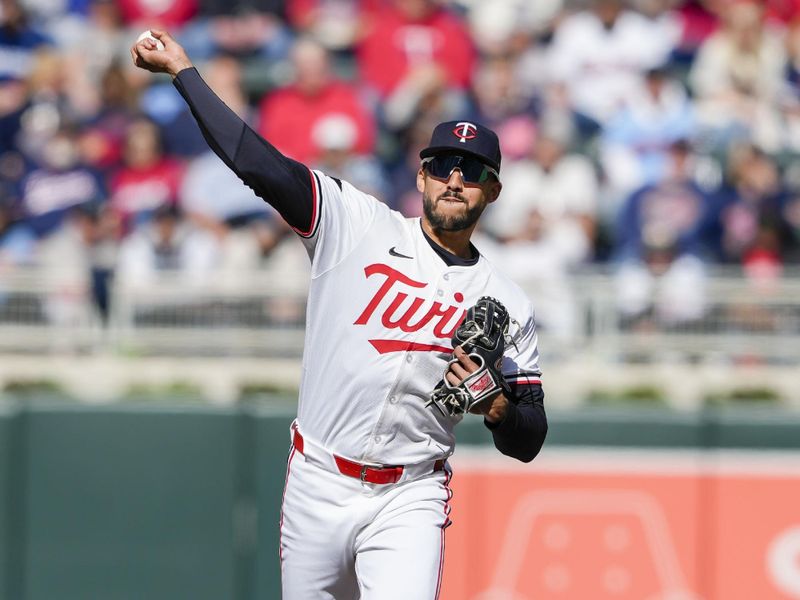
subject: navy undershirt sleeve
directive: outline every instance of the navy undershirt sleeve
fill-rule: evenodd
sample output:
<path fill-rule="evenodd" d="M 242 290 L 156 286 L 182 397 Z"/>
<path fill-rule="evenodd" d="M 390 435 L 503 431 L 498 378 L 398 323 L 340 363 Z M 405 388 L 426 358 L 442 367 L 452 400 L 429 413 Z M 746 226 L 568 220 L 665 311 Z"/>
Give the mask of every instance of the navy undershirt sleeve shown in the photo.
<path fill-rule="evenodd" d="M 172 82 L 188 104 L 209 146 L 239 177 L 252 190 L 276 209 L 290 226 L 301 232 L 310 231 L 314 212 L 314 193 L 311 173 L 305 165 L 287 157 L 254 131 L 221 100 L 208 86 L 194 67 L 181 71 Z"/>
<path fill-rule="evenodd" d="M 537 456 L 545 440 L 548 428 L 546 415 L 543 402 L 544 394 L 541 384 L 526 385 L 512 386 L 512 396 L 509 400 L 509 406 L 504 420 L 499 423 L 491 423 L 484 420 L 486 427 L 491 430 L 496 448 L 502 453 L 524 462 L 530 462 Z"/>

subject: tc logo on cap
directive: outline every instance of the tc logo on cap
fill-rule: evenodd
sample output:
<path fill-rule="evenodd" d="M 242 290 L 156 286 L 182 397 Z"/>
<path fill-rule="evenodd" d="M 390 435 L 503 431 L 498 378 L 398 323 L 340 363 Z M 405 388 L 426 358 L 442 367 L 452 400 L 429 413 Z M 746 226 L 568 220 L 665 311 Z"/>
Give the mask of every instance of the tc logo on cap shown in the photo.
<path fill-rule="evenodd" d="M 456 127 L 453 131 L 454 135 L 459 138 L 459 142 L 464 143 L 468 140 L 471 140 L 477 137 L 477 128 L 475 124 L 468 122 L 458 122 Z"/>

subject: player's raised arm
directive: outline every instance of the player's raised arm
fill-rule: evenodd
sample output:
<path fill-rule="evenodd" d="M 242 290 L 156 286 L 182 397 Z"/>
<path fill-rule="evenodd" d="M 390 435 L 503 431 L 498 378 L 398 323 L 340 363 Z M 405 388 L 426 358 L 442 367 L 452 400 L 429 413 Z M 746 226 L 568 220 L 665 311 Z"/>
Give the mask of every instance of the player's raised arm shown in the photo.
<path fill-rule="evenodd" d="M 182 47 L 166 31 L 150 30 L 154 39 L 146 37 L 136 42 L 131 48 L 131 56 L 136 66 L 154 73 L 164 73 L 173 77 L 173 83 L 188 104 L 209 146 L 254 192 L 273 206 L 293 228 L 301 232 L 310 230 L 314 213 L 314 197 L 311 174 L 306 166 L 285 156 L 254 131 L 217 96 L 203 80 Z M 163 43 L 164 49 L 157 49 L 157 40 Z"/>

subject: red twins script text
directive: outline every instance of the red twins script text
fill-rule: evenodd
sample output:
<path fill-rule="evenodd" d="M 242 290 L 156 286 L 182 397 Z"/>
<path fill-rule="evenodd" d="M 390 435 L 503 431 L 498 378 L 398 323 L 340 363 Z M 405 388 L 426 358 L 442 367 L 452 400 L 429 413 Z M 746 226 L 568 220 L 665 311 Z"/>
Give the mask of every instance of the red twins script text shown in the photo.
<path fill-rule="evenodd" d="M 383 301 L 390 299 L 380 315 L 381 324 L 387 329 L 398 329 L 407 333 L 416 332 L 434 322 L 433 335 L 438 338 L 450 339 L 466 315 L 466 310 L 456 306 L 445 305 L 435 300 L 428 310 L 421 310 L 426 298 L 410 295 L 411 290 L 425 288 L 428 284 L 414 280 L 386 264 L 377 263 L 365 267 L 365 274 L 367 278 L 374 276 L 385 276 L 385 280 L 354 324 L 359 325 L 367 324 Z M 451 353 L 453 347 L 433 344 L 423 344 L 400 340 L 369 340 L 379 353 L 413 350 Z M 398 316 L 398 309 L 411 297 L 411 304 Z M 460 292 L 455 292 L 454 299 L 458 302 L 462 302 L 464 298 Z"/>

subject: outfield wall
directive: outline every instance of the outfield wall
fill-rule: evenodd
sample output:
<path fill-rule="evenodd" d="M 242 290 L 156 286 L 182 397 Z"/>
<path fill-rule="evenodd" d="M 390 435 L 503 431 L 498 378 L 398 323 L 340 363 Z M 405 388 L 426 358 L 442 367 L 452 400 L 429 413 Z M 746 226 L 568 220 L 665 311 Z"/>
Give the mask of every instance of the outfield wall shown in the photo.
<path fill-rule="evenodd" d="M 541 458 L 535 476 L 484 451 L 463 452 L 453 462 L 456 494 L 447 544 L 443 600 L 532 600 L 555 599 L 578 600 L 671 600 L 676 599 L 763 600 L 800 598 L 800 453 L 775 452 L 626 450 L 602 448 L 556 449 Z"/>
<path fill-rule="evenodd" d="M 800 417 L 772 412 L 720 412 L 684 415 L 660 411 L 593 411 L 551 415 L 551 433 L 544 453 L 530 466 L 504 458 L 487 446 L 491 437 L 476 418 L 459 425 L 460 450 L 454 458 L 453 526 L 449 528 L 443 600 L 537 599 L 663 598 L 666 592 L 707 600 L 800 598 L 800 511 Z M 0 596 L 3 600 L 168 599 L 279 599 L 277 539 L 279 511 L 292 406 L 215 408 L 189 403 L 176 405 L 120 404 L 94 407 L 42 401 L 0 405 Z"/>

